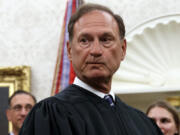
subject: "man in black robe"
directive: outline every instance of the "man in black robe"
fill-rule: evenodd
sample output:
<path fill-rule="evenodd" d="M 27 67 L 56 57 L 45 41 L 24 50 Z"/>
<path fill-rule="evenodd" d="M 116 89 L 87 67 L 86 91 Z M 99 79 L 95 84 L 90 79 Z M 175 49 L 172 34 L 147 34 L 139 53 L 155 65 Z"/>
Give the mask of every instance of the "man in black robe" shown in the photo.
<path fill-rule="evenodd" d="M 122 18 L 114 13 L 106 7 L 95 4 L 85 4 L 77 10 L 75 14 L 71 18 L 68 26 L 69 36 L 69 41 L 67 44 L 69 58 L 72 63 L 74 70 L 77 76 L 75 79 L 74 83 L 58 94 L 52 97 L 46 99 L 38 103 L 32 110 L 25 121 L 21 130 L 20 135 L 162 135 L 162 134 L 158 127 L 149 119 L 148 119 L 144 113 L 129 106 L 124 103 L 117 97 L 114 94 L 111 90 L 111 84 L 113 75 L 119 67 L 122 60 L 124 59 L 126 52 L 125 27 Z"/>

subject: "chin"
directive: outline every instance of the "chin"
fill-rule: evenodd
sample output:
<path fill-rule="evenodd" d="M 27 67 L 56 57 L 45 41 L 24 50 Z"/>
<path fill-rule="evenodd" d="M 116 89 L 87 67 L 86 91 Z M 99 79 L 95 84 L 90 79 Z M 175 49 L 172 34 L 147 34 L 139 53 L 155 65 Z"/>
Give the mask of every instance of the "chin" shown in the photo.
<path fill-rule="evenodd" d="M 23 124 L 23 121 L 22 121 L 18 123 L 18 127 L 20 127 L 20 129 Z"/>
<path fill-rule="evenodd" d="M 17 126 L 20 130 L 23 124 L 19 124 L 19 125 Z"/>
<path fill-rule="evenodd" d="M 81 74 L 79 74 L 80 78 L 84 79 L 82 80 L 88 80 L 86 81 L 90 80 L 93 81 L 91 80 L 95 81 L 108 80 L 106 79 L 110 78 L 110 74 L 109 73 L 97 70 L 92 70 L 94 71 L 90 70 L 92 71 L 88 71 Z"/>
<path fill-rule="evenodd" d="M 105 80 L 110 77 L 104 75 L 98 74 L 93 74 L 86 77 L 86 78 L 95 80 L 96 81 L 100 81 Z"/>

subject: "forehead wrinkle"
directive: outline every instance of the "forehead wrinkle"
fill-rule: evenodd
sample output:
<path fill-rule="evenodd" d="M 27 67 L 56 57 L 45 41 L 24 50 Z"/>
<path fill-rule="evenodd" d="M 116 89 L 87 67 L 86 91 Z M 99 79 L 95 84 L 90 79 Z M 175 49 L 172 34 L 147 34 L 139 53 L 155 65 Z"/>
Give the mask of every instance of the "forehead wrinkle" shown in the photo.
<path fill-rule="evenodd" d="M 94 31 L 90 33 L 86 31 L 88 30 L 85 29 L 83 30 L 78 32 L 77 36 L 79 37 L 83 36 L 87 36 L 88 37 L 92 36 L 92 33 L 95 37 L 95 35 L 100 36 L 110 35 L 114 35 L 113 31 L 111 29 L 107 29 L 104 31 Z"/>
<path fill-rule="evenodd" d="M 94 20 L 90 22 L 85 22 L 82 20 L 80 20 L 77 24 L 80 26 L 108 26 L 108 25 L 106 22 L 105 24 L 103 20 Z"/>
<path fill-rule="evenodd" d="M 99 25 L 97 24 L 101 24 L 101 25 L 105 23 L 104 20 L 106 20 L 106 23 L 113 22 L 113 20 L 115 20 L 113 16 L 108 13 L 104 11 L 103 11 L 96 10 L 92 11 L 83 15 L 77 22 L 78 23 L 80 24 L 78 25 L 82 25 L 84 22 L 87 26 L 88 25 L 93 23 Z M 88 21 L 87 21 L 85 20 L 91 20 L 90 24 Z"/>
<path fill-rule="evenodd" d="M 99 35 L 106 33 L 111 33 L 112 35 L 119 34 L 118 24 L 117 23 L 115 19 L 110 14 L 103 11 L 93 11 L 84 15 L 80 18 L 79 19 L 75 24 L 74 28 L 74 32 L 76 32 L 76 36 L 78 36 L 78 37 L 85 34 L 91 33 Z M 98 31 L 99 30 L 101 31 Z"/>
<path fill-rule="evenodd" d="M 27 95 L 27 94 L 19 94 L 14 96 L 11 101 L 10 106 L 21 105 L 25 104 L 27 102 L 28 104 L 31 104 L 32 100 L 34 104 L 34 101 L 33 98 L 30 95 Z M 21 99 L 23 99 L 21 100 Z M 24 100 L 22 101 L 22 100 Z M 24 102 L 23 102 L 24 101 Z"/>

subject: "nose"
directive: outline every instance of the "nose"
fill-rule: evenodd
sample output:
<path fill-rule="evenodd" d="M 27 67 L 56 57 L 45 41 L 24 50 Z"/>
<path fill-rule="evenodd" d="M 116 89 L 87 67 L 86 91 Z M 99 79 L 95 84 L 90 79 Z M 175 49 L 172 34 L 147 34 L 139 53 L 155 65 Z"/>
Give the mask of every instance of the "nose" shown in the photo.
<path fill-rule="evenodd" d="M 163 133 L 164 133 L 164 129 L 163 124 L 159 121 L 156 122 L 156 123 Z"/>
<path fill-rule="evenodd" d="M 27 115 L 29 111 L 25 108 L 23 107 L 21 110 L 20 114 L 24 116 L 26 116 Z"/>
<path fill-rule="evenodd" d="M 161 127 L 161 122 L 160 121 L 156 121 L 156 124 L 159 126 L 157 127 Z"/>
<path fill-rule="evenodd" d="M 102 55 L 102 47 L 98 39 L 95 39 L 92 43 L 90 49 L 90 54 L 95 57 L 98 57 Z"/>

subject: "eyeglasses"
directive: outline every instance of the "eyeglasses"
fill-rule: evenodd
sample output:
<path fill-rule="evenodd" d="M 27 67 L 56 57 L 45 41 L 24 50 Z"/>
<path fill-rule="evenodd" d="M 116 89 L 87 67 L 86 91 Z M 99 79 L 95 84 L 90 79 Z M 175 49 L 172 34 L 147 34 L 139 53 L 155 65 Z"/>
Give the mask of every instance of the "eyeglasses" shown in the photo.
<path fill-rule="evenodd" d="M 16 105 L 10 108 L 11 109 L 18 112 L 22 110 L 24 107 L 26 111 L 30 111 L 31 110 L 33 106 L 31 104 L 27 104 L 27 105 L 23 107 L 22 105 Z"/>

